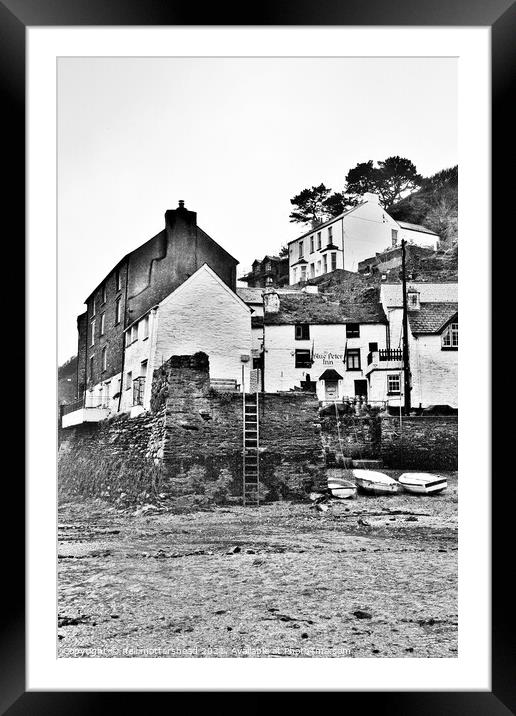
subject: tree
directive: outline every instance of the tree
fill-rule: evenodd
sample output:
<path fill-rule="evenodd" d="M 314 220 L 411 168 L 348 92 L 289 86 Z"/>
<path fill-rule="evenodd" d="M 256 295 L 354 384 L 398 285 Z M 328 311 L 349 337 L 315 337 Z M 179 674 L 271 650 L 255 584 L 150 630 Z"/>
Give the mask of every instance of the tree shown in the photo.
<path fill-rule="evenodd" d="M 289 253 L 288 246 L 285 244 L 281 246 L 279 253 L 279 257 L 282 258 L 288 257 Z"/>
<path fill-rule="evenodd" d="M 350 203 L 357 203 L 365 192 L 379 193 L 382 204 L 386 209 L 406 195 L 420 187 L 423 181 L 414 164 L 408 159 L 397 156 L 393 156 L 378 162 L 375 168 L 373 160 L 358 164 L 347 173 L 346 180 L 346 188 L 345 193 Z"/>
<path fill-rule="evenodd" d="M 300 223 L 309 224 L 313 226 L 323 222 L 330 216 L 326 203 L 332 192 L 333 191 L 322 183 L 318 186 L 313 186 L 309 189 L 304 189 L 290 200 L 291 204 L 296 208 L 290 213 L 290 221 Z"/>

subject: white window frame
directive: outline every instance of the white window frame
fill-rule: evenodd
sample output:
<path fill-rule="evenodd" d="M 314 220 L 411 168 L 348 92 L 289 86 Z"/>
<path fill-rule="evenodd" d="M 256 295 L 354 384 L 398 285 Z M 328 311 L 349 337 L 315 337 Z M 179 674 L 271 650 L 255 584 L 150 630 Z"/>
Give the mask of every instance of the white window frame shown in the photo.
<path fill-rule="evenodd" d="M 90 329 L 91 333 L 90 338 L 90 346 L 94 346 L 95 344 L 95 337 L 96 323 L 96 319 L 93 319 L 90 323 Z"/>
<path fill-rule="evenodd" d="M 441 338 L 441 347 L 450 349 L 453 348 L 458 349 L 458 321 L 449 324 L 443 332 Z"/>
<path fill-rule="evenodd" d="M 105 312 L 100 315 L 100 335 L 104 335 L 105 331 Z"/>
<path fill-rule="evenodd" d="M 401 376 L 397 372 L 392 374 L 387 374 L 387 395 L 401 395 Z M 392 389 L 391 386 L 392 382 L 395 382 L 397 385 L 397 389 Z"/>
<path fill-rule="evenodd" d="M 121 297 L 116 298 L 115 307 L 115 325 L 119 324 L 121 321 Z"/>
<path fill-rule="evenodd" d="M 142 322 L 143 324 L 143 335 L 142 340 L 144 340 L 148 338 L 149 337 L 149 333 L 150 317 L 148 314 L 147 316 L 145 316 Z"/>
<path fill-rule="evenodd" d="M 102 359 L 102 364 L 101 362 L 102 367 L 102 371 L 106 371 L 107 369 L 107 346 L 102 347 L 102 355 L 101 353 Z"/>
<path fill-rule="evenodd" d="M 331 252 L 331 269 L 332 271 L 337 269 L 337 253 L 335 252 Z"/>
<path fill-rule="evenodd" d="M 330 226 L 328 228 L 328 245 L 332 244 L 333 238 L 333 228 L 334 227 Z"/>

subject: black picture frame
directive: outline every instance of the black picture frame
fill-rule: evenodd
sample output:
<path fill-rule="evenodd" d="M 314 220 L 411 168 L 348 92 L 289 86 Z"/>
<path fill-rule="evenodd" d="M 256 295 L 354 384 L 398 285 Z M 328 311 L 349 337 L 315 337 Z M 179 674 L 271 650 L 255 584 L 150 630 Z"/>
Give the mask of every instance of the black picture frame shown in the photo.
<path fill-rule="evenodd" d="M 515 124 L 511 100 L 515 99 L 511 81 L 515 66 L 516 9 L 512 0 L 396 0 L 343 1 L 330 0 L 314 3 L 291 0 L 238 6 L 211 4 L 200 12 L 198 6 L 153 0 L 0 0 L 0 88 L 3 101 L 4 145 L 12 157 L 4 165 L 4 225 L 7 218 L 10 249 L 23 249 L 22 235 L 25 212 L 25 35 L 27 26 L 106 25 L 291 25 L 490 26 L 492 35 L 492 166 L 493 171 L 492 226 L 493 237 L 502 233 L 505 214 L 512 206 L 512 182 L 503 182 L 502 171 L 507 161 Z M 514 562 L 509 550 L 514 542 L 509 532 L 514 501 L 510 499 L 514 478 L 508 472 L 493 469 L 492 524 L 492 691 L 452 692 L 352 692 L 345 695 L 346 707 L 375 708 L 394 714 L 450 715 L 455 714 L 504 716 L 516 710 L 516 675 L 513 604 L 509 584 Z M 0 674 L 0 712 L 10 715 L 45 713 L 53 716 L 119 710 L 128 696 L 132 708 L 149 708 L 149 693 L 86 692 L 25 692 L 25 586 L 23 560 L 25 538 L 22 520 L 18 520 L 4 535 L 4 606 L 1 617 Z M 14 470 L 7 470 L 4 478 L 9 480 L 8 501 L 20 511 L 24 501 L 24 483 Z M 510 442 L 509 425 L 504 424 L 493 435 L 493 454 L 504 454 Z M 22 331 L 11 358 L 22 366 L 23 336 Z M 12 405 L 23 406 L 23 398 L 17 385 Z M 502 319 L 493 312 L 492 330 L 500 328 Z M 22 298 L 18 289 L 15 302 L 19 316 Z"/>

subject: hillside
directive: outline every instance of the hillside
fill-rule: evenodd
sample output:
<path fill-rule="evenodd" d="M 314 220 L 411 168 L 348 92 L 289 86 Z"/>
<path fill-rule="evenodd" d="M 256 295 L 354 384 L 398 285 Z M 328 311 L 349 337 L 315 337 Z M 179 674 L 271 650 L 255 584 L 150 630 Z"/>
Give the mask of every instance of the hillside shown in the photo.
<path fill-rule="evenodd" d="M 435 231 L 441 237 L 443 245 L 450 247 L 457 243 L 458 233 L 458 166 L 440 171 L 424 180 L 421 188 L 393 205 L 388 210 L 390 215 L 398 221 L 403 221 L 423 225 Z"/>

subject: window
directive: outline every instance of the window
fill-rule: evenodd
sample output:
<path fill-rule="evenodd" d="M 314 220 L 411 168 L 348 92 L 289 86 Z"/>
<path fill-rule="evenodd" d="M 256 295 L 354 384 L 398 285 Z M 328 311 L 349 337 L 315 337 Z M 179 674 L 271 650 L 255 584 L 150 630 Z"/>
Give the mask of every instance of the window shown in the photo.
<path fill-rule="evenodd" d="M 310 328 L 309 324 L 295 324 L 295 340 L 309 340 L 310 336 Z"/>
<path fill-rule="evenodd" d="M 121 276 L 120 271 L 118 268 L 115 273 L 115 287 L 116 291 L 120 291 L 121 289 Z"/>
<path fill-rule="evenodd" d="M 321 248 L 321 232 L 318 232 L 317 235 L 317 249 L 320 250 Z"/>
<path fill-rule="evenodd" d="M 316 270 L 316 274 L 319 275 L 321 274 L 321 260 L 317 261 Z"/>
<path fill-rule="evenodd" d="M 346 364 L 347 370 L 361 370 L 360 353 L 360 349 L 349 349 L 347 352 Z"/>
<path fill-rule="evenodd" d="M 102 313 L 100 317 L 100 335 L 104 335 L 105 331 L 105 313 Z"/>
<path fill-rule="evenodd" d="M 253 267 L 253 273 L 255 274 L 259 274 L 260 270 L 260 265 L 259 263 L 255 263 Z"/>
<path fill-rule="evenodd" d="M 141 362 L 140 372 L 140 376 L 142 377 L 146 377 L 147 373 L 148 360 L 145 360 Z"/>
<path fill-rule="evenodd" d="M 131 342 L 134 342 L 138 340 L 138 323 L 136 323 L 132 326 L 131 333 Z"/>
<path fill-rule="evenodd" d="M 125 383 L 126 390 L 129 390 L 132 386 L 132 372 L 130 371 L 126 373 L 126 385 Z"/>
<path fill-rule="evenodd" d="M 143 333 L 142 338 L 143 340 L 147 339 L 149 335 L 149 315 L 148 315 L 143 319 L 142 324 Z"/>
<path fill-rule="evenodd" d="M 298 248 L 299 252 L 299 258 L 302 258 L 303 256 L 303 241 L 300 241 Z"/>
<path fill-rule="evenodd" d="M 310 368 L 312 364 L 311 357 L 311 350 L 295 350 L 295 368 Z"/>
<path fill-rule="evenodd" d="M 327 273 L 328 268 L 327 267 L 327 256 L 326 253 L 323 257 L 323 273 Z"/>
<path fill-rule="evenodd" d="M 356 338 L 360 337 L 360 328 L 359 324 L 355 323 L 349 323 L 347 324 L 346 325 L 346 337 L 349 338 Z"/>
<path fill-rule="evenodd" d="M 306 266 L 301 266 L 301 281 L 305 281 L 306 279 Z"/>
<path fill-rule="evenodd" d="M 458 349 L 458 323 L 456 322 L 450 324 L 445 330 L 442 335 L 442 349 L 449 350 L 454 350 Z"/>
<path fill-rule="evenodd" d="M 95 326 L 96 322 L 94 319 L 91 323 L 90 327 L 91 333 L 91 338 L 90 345 L 93 346 L 95 341 Z"/>
<path fill-rule="evenodd" d="M 332 271 L 336 270 L 337 266 L 337 254 L 334 252 L 332 252 L 331 255 L 331 269 Z"/>
<path fill-rule="evenodd" d="M 106 303 L 106 287 L 104 283 L 101 289 L 101 300 L 102 304 Z"/>
<path fill-rule="evenodd" d="M 329 227 L 328 228 L 328 244 L 332 244 L 333 239 L 333 235 L 332 230 L 333 232 L 333 227 L 331 226 Z"/>
<path fill-rule="evenodd" d="M 369 352 L 377 352 L 378 350 L 378 343 L 376 342 L 370 342 L 369 345 Z"/>
<path fill-rule="evenodd" d="M 400 395 L 401 390 L 400 381 L 400 374 L 387 374 L 387 395 Z"/>
<path fill-rule="evenodd" d="M 94 366 L 94 355 L 90 356 L 89 364 L 90 368 L 89 377 L 90 375 L 90 380 L 93 380 Z"/>
<path fill-rule="evenodd" d="M 398 236 L 398 230 L 396 229 L 391 229 L 391 236 L 392 246 L 395 247 L 397 246 Z"/>
<path fill-rule="evenodd" d="M 310 265 L 310 276 L 312 279 L 315 275 L 315 264 L 313 263 L 311 264 Z"/>
<path fill-rule="evenodd" d="M 121 297 L 116 298 L 115 309 L 115 325 L 120 323 L 121 321 Z"/>
<path fill-rule="evenodd" d="M 106 371 L 107 369 L 107 347 L 103 347 L 102 352 L 102 371 Z"/>
<path fill-rule="evenodd" d="M 297 283 L 297 268 L 294 268 L 293 271 L 293 282 L 294 284 Z"/>
<path fill-rule="evenodd" d="M 271 272 L 272 270 L 272 266 L 271 262 L 267 262 L 265 265 L 265 271 L 267 272 Z"/>
<path fill-rule="evenodd" d="M 419 292 L 415 290 L 407 290 L 407 303 L 408 309 L 420 309 L 419 296 Z"/>
<path fill-rule="evenodd" d="M 95 316 L 96 311 L 95 304 L 95 299 L 93 298 L 91 303 L 91 307 L 90 312 L 92 317 Z"/>
<path fill-rule="evenodd" d="M 314 236 L 311 236 L 310 239 L 310 252 L 313 253 L 314 251 Z"/>
<path fill-rule="evenodd" d="M 267 277 L 266 278 L 266 285 L 272 285 L 273 283 L 273 278 L 269 276 Z"/>

